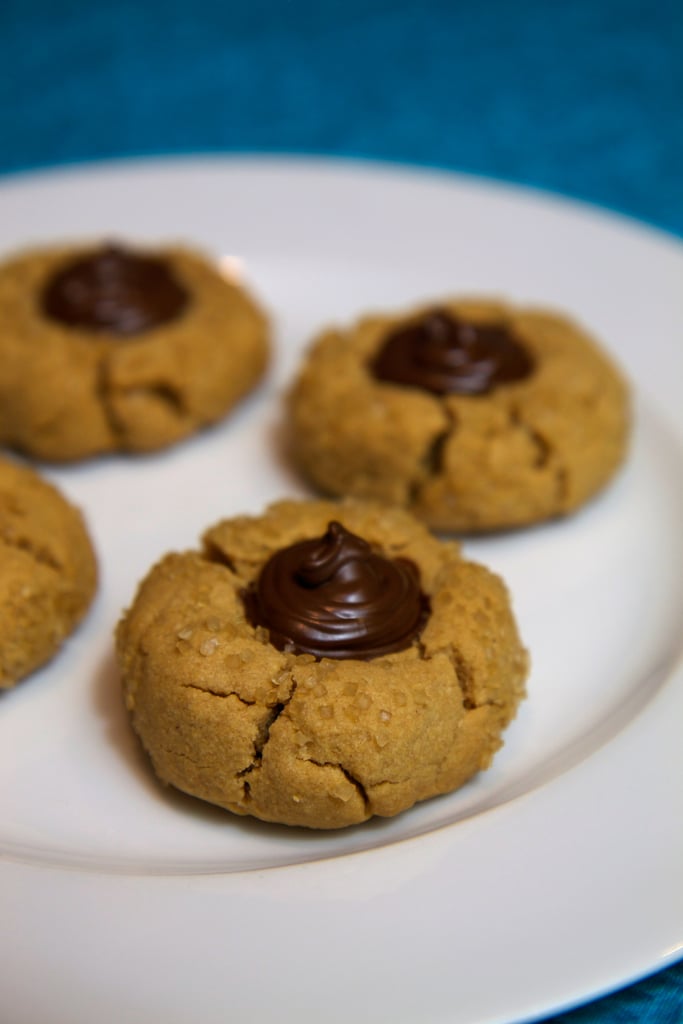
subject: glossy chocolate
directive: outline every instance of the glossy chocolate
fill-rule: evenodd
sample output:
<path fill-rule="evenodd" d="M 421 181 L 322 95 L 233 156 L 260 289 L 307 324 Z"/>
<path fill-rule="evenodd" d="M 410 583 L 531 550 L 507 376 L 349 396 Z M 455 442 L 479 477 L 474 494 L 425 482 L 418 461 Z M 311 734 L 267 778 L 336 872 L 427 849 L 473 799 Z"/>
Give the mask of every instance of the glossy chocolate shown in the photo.
<path fill-rule="evenodd" d="M 101 248 L 66 265 L 48 280 L 41 297 L 42 310 L 46 316 L 67 326 L 122 336 L 131 336 L 172 321 L 182 313 L 190 299 L 187 291 L 175 278 L 166 260 L 135 253 L 114 245 Z"/>
<path fill-rule="evenodd" d="M 366 541 L 345 529 L 339 522 L 332 521 L 323 537 L 300 542 L 275 553 L 264 566 L 259 578 L 243 595 L 247 616 L 252 625 L 269 629 L 271 643 L 279 649 L 338 659 L 368 659 L 407 648 L 423 629 L 429 610 L 428 600 L 421 591 L 417 567 L 407 559 L 388 559 L 374 552 Z"/>
<path fill-rule="evenodd" d="M 532 357 L 505 324 L 498 323 L 475 324 L 456 317 L 443 310 L 436 309 L 390 333 L 370 366 L 374 376 L 380 380 L 423 389 L 439 395 L 448 394 L 482 395 L 490 392 L 498 385 L 523 379 L 532 373 L 534 365 Z"/>

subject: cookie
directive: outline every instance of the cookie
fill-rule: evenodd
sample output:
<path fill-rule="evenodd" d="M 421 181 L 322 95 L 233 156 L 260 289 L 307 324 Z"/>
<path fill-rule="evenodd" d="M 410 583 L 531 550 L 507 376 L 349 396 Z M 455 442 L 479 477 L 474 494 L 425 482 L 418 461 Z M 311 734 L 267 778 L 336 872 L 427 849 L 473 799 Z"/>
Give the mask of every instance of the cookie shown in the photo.
<path fill-rule="evenodd" d="M 97 578 L 96 557 L 82 515 L 60 492 L 31 469 L 3 459 L 0 465 L 0 688 L 9 688 L 53 657 L 86 613 L 96 590 Z"/>
<path fill-rule="evenodd" d="M 205 532 L 201 550 L 168 554 L 150 570 L 117 628 L 117 649 L 125 701 L 131 721 L 161 781 L 234 813 L 285 824 L 329 830 L 359 823 L 374 815 L 394 816 L 419 801 L 455 790 L 490 763 L 523 696 L 528 665 L 504 582 L 484 567 L 464 559 L 456 542 L 440 542 L 405 510 L 352 501 L 279 501 L 260 516 L 228 518 Z"/>
<path fill-rule="evenodd" d="M 289 394 L 287 406 L 293 457 L 310 481 L 325 494 L 376 499 L 406 507 L 435 530 L 459 532 L 480 531 L 521 526 L 564 515 L 578 508 L 607 483 L 626 455 L 630 421 L 628 388 L 619 370 L 585 331 L 561 314 L 537 309 L 516 308 L 502 302 L 462 299 L 400 315 L 366 317 L 348 330 L 328 330 L 312 344 Z"/>
<path fill-rule="evenodd" d="M 259 381 L 268 360 L 267 319 L 245 290 L 227 281 L 204 256 L 182 248 L 167 248 L 152 252 L 109 245 L 83 247 L 58 247 L 32 250 L 5 261 L 0 270 L 0 443 L 41 459 L 53 461 L 78 460 L 112 451 L 143 452 L 164 448 L 223 418 Z"/>

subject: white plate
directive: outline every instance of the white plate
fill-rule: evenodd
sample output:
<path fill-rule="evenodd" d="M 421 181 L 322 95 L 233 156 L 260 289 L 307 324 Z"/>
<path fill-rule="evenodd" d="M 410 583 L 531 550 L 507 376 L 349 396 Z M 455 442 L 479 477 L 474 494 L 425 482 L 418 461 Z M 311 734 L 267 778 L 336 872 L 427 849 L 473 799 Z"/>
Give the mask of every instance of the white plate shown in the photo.
<path fill-rule="evenodd" d="M 46 471 L 85 511 L 100 553 L 103 585 L 89 619 L 55 662 L 0 700 L 0 901 L 3 925 L 0 966 L 3 1017 L 14 1024 L 169 1024 L 390 1022 L 488 1024 L 545 1014 L 614 987 L 674 960 L 683 944 L 682 673 L 679 659 L 682 615 L 683 251 L 674 240 L 606 213 L 525 191 L 434 173 L 321 161 L 214 159 L 120 164 L 7 179 L 0 189 L 0 249 L 101 233 L 142 240 L 181 239 L 237 258 L 274 317 L 277 351 L 270 379 L 225 424 L 165 454 Z M 281 394 L 310 335 L 324 322 L 469 290 L 567 309 L 600 336 L 633 378 L 637 393 L 635 440 L 628 465 L 602 497 L 568 521 L 466 545 L 469 555 L 501 571 L 511 587 L 522 632 L 535 660 L 528 697 L 492 770 L 452 796 L 426 803 L 396 819 L 325 836 L 237 819 L 158 787 L 131 736 L 121 705 L 111 651 L 111 630 L 139 579 L 160 552 L 192 546 L 202 528 L 228 513 L 260 510 L 268 500 L 303 490 L 277 452 Z"/>

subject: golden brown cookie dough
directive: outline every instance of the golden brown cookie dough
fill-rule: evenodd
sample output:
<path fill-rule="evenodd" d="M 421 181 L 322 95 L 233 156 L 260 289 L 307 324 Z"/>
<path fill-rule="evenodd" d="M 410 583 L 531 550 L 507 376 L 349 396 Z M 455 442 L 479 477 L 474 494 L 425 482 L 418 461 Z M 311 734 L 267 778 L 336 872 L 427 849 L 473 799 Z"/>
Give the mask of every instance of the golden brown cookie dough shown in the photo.
<path fill-rule="evenodd" d="M 226 280 L 206 258 L 183 248 L 166 248 L 154 251 L 92 245 L 35 249 L 6 260 L 0 267 L 0 443 L 45 460 L 68 461 L 113 451 L 142 452 L 163 448 L 224 417 L 237 401 L 253 388 L 263 373 L 268 357 L 267 323 L 263 313 L 245 291 Z M 94 275 L 101 290 L 98 313 L 106 318 L 125 291 L 129 302 L 144 301 L 144 281 L 127 281 L 120 254 L 166 261 L 174 280 L 187 299 L 179 313 L 160 323 L 134 332 L 135 316 L 123 326 L 129 333 L 116 333 L 110 328 L 62 322 L 53 316 L 60 303 L 46 304 L 45 297 L 55 276 L 89 256 L 108 252 L 109 266 L 100 267 Z"/>
<path fill-rule="evenodd" d="M 463 560 L 458 544 L 439 542 L 406 511 L 351 500 L 340 503 L 283 501 L 270 507 L 262 516 L 227 519 L 205 532 L 202 550 L 166 555 L 147 575 L 117 629 L 117 647 L 126 705 L 135 728 L 161 781 L 241 815 L 310 828 L 338 828 L 367 820 L 371 815 L 392 816 L 429 797 L 449 792 L 488 766 L 523 695 L 529 660 L 518 635 L 505 584 L 485 567 Z M 427 622 L 406 649 L 365 660 L 321 658 L 271 644 L 269 629 L 248 622 L 243 597 L 274 553 L 304 540 L 322 536 L 335 520 L 388 559 L 407 559 L 418 568 L 420 585 L 430 604 Z"/>
<path fill-rule="evenodd" d="M 8 688 L 53 657 L 88 609 L 96 589 L 97 572 L 95 555 L 82 515 L 57 489 L 28 468 L 6 460 L 0 461 L 0 688 Z"/>
<path fill-rule="evenodd" d="M 293 456 L 307 477 L 324 493 L 376 499 L 405 506 L 435 530 L 468 532 L 519 526 L 570 513 L 604 486 L 624 458 L 629 434 L 629 404 L 626 383 L 609 358 L 581 328 L 560 314 L 537 309 L 516 308 L 502 302 L 471 299 L 442 303 L 438 309 L 480 327 L 507 329 L 519 340 L 534 364 L 528 376 L 498 384 L 487 394 L 436 394 L 421 388 L 378 380 L 369 367 L 393 331 L 416 324 L 435 307 L 425 307 L 403 315 L 367 317 L 348 330 L 328 330 L 317 339 L 306 357 L 288 399 Z"/>

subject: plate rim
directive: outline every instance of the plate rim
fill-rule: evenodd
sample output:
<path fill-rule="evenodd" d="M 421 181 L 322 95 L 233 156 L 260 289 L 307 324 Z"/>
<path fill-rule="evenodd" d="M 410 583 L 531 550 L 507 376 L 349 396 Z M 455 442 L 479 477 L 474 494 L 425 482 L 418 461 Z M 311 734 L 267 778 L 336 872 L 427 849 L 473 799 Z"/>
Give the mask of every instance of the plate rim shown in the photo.
<path fill-rule="evenodd" d="M 209 150 L 139 153 L 68 160 L 54 164 L 31 164 L 24 168 L 0 170 L 0 192 L 6 187 L 22 187 L 66 177 L 107 175 L 122 172 L 150 172 L 170 167 L 190 170 L 205 168 L 225 169 L 251 164 L 262 168 L 288 170 L 307 168 L 333 174 L 345 172 L 393 177 L 433 179 L 483 191 L 496 191 L 514 198 L 514 194 L 559 207 L 566 206 L 597 220 L 612 221 L 635 233 L 652 236 L 679 249 L 683 243 L 683 234 L 614 206 L 607 205 L 574 193 L 522 180 L 506 178 L 436 163 L 411 163 L 403 160 L 356 154 L 329 154 L 319 151 L 237 149 L 233 151 Z"/>

